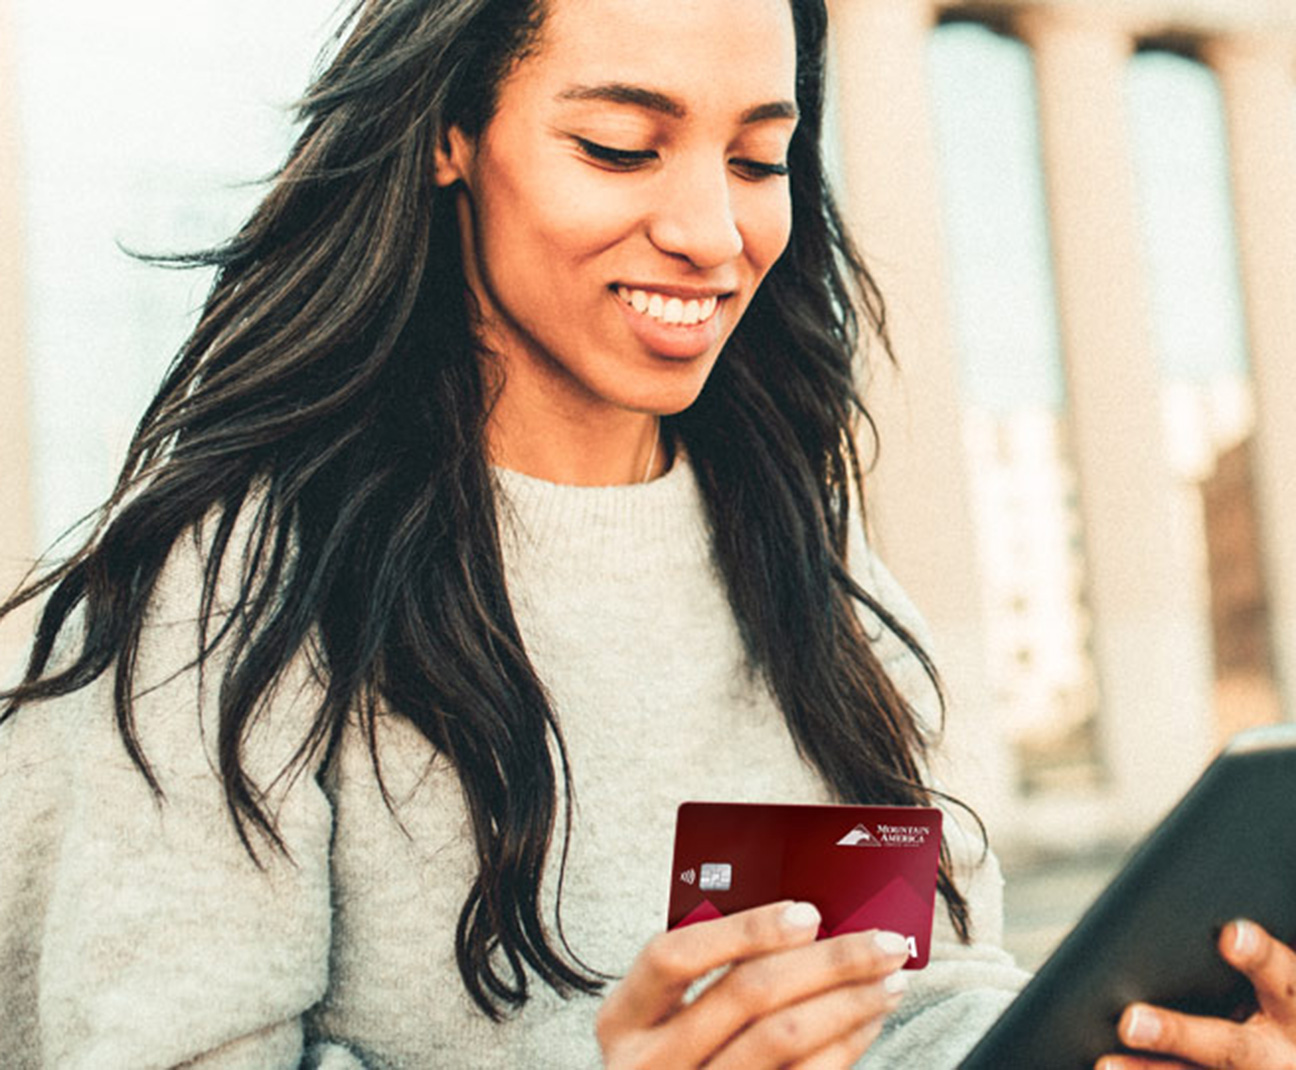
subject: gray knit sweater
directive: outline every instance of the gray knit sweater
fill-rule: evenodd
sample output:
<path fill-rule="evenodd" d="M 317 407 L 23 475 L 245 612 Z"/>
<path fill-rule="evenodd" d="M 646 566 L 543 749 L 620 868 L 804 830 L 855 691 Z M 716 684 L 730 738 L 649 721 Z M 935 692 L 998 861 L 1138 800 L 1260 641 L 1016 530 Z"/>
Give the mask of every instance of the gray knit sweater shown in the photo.
<path fill-rule="evenodd" d="M 194 654 L 199 552 L 187 539 L 173 553 L 149 622 L 139 669 L 138 732 L 166 796 L 159 804 L 125 754 L 111 717 L 111 682 L 105 679 L 67 698 L 27 709 L 0 729 L 0 1061 L 7 1070 L 53 1067 L 83 1070 L 345 1068 L 596 1067 L 600 1062 L 592 1031 L 597 998 L 560 999 L 538 982 L 526 1010 L 501 1025 L 486 1020 L 466 997 L 453 960 L 454 927 L 474 869 L 466 812 L 455 776 L 410 726 L 395 717 L 382 723 L 379 746 L 394 815 L 381 798 L 365 741 L 348 729 L 330 763 L 287 782 L 274 776 L 300 740 L 319 687 L 304 664 L 280 684 L 249 745 L 246 760 L 276 812 L 293 861 L 263 851 L 264 870 L 252 864 L 230 825 L 213 759 L 216 664 L 200 680 L 183 668 Z M 675 810 L 683 799 L 829 802 L 824 784 L 796 751 L 767 688 L 745 668 L 739 637 L 712 559 L 702 504 L 690 467 L 681 461 L 665 477 L 644 486 L 575 489 L 501 472 L 502 529 L 510 593 L 530 656 L 547 686 L 569 747 L 575 785 L 574 828 L 562 903 L 566 938 L 585 964 L 617 975 L 664 922 Z M 1022 976 L 1000 949 L 1001 883 L 993 856 L 982 858 L 979 842 L 955 832 L 952 845 L 973 914 L 977 943 L 961 947 L 939 908 L 932 959 L 862 1066 L 951 1068 L 1008 1000 Z M 895 637 L 868 621 L 887 670 L 923 711 L 935 698 L 916 662 Z M 851 551 L 861 581 L 921 634 L 912 609 L 860 539 Z"/>

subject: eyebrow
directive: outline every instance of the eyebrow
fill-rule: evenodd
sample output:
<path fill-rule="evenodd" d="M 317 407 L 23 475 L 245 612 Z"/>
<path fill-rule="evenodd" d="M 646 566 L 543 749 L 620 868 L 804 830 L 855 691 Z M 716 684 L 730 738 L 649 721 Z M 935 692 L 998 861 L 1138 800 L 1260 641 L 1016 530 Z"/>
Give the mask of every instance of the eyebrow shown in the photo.
<path fill-rule="evenodd" d="M 599 83 L 601 84 L 572 86 L 558 94 L 558 99 L 565 101 L 600 101 L 637 107 L 678 119 L 686 118 L 687 109 L 681 101 L 662 92 L 626 83 Z M 738 121 L 743 125 L 775 120 L 798 120 L 799 112 L 794 102 L 783 100 L 756 105 L 743 112 Z"/>

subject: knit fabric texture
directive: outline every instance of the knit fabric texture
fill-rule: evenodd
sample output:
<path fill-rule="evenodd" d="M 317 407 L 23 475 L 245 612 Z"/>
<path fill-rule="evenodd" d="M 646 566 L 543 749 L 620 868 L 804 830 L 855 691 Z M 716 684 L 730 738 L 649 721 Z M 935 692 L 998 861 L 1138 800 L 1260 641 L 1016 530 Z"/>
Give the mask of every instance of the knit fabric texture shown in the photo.
<path fill-rule="evenodd" d="M 192 668 L 201 553 L 194 540 L 181 540 L 169 562 L 149 620 L 138 670 L 137 730 L 165 796 L 155 799 L 117 736 L 108 677 L 68 697 L 30 707 L 0 728 L 0 844 L 0 1065 L 13 1070 L 197 1067 L 201 1070 L 599 1067 L 593 1028 L 598 996 L 560 997 L 534 978 L 527 1007 L 499 1024 L 489 1021 L 468 999 L 455 964 L 454 930 L 476 868 L 467 812 L 456 775 L 406 720 L 386 716 L 378 726 L 385 801 L 366 742 L 354 723 L 347 726 L 328 766 L 281 779 L 320 694 L 303 658 L 277 687 L 247 746 L 248 769 L 266 791 L 292 859 L 262 849 L 259 868 L 242 848 L 225 807 L 214 754 L 219 659 L 200 678 Z M 676 807 L 690 799 L 818 803 L 833 801 L 816 771 L 799 756 L 769 689 L 749 668 L 713 557 L 703 504 L 690 466 L 680 459 L 664 477 L 641 486 L 562 487 L 501 470 L 497 476 L 507 582 L 525 644 L 558 716 L 573 772 L 572 837 L 561 892 L 562 934 L 583 964 L 616 977 L 665 922 Z M 996 861 L 949 813 L 945 821 L 959 882 L 971 904 L 975 941 L 959 944 L 938 899 L 932 957 L 861 1066 L 953 1068 L 1024 979 L 1000 945 L 1002 888 Z M 932 724 L 939 715 L 934 689 L 904 644 L 867 613 L 865 624 L 887 672 Z M 859 580 L 931 649 L 915 610 L 855 532 L 850 561 Z M 559 898 L 557 861 L 547 868 L 542 897 L 551 920 Z"/>

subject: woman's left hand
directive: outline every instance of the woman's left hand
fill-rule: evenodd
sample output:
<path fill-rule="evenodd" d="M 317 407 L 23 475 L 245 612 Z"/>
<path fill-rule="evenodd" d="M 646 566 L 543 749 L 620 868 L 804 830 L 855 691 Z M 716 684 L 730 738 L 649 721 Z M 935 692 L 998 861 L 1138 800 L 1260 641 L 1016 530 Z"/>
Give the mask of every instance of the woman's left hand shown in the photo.
<path fill-rule="evenodd" d="M 1119 1038 L 1129 1048 L 1158 1054 L 1154 1059 L 1131 1054 L 1105 1056 L 1097 1062 L 1097 1070 L 1171 1070 L 1187 1068 L 1219 1068 L 1223 1070 L 1296 1070 L 1296 953 L 1250 921 L 1233 921 L 1224 927 L 1218 944 L 1223 958 L 1253 983 L 1260 1008 L 1244 1022 L 1192 1016 L 1142 1004 L 1127 1006 L 1119 1024 Z"/>

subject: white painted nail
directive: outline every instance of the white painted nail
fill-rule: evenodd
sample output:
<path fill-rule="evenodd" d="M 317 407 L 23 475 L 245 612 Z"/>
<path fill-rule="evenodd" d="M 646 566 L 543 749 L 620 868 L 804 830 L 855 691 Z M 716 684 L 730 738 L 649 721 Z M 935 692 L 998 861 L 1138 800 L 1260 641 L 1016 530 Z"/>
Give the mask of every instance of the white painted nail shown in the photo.
<path fill-rule="evenodd" d="M 1130 1010 L 1126 1033 L 1128 1041 L 1134 1047 L 1144 1047 L 1155 1043 L 1161 1032 L 1161 1022 L 1154 1012 L 1147 1008 L 1136 1006 Z"/>
<path fill-rule="evenodd" d="M 1237 919 L 1233 922 L 1234 930 L 1233 950 L 1235 954 L 1245 957 L 1249 957 L 1257 951 L 1259 944 L 1259 932 L 1254 924 L 1244 919 Z"/>
<path fill-rule="evenodd" d="M 794 902 L 783 911 L 782 920 L 784 925 L 793 929 L 801 929 L 816 928 L 821 920 L 821 916 L 818 910 L 811 904 L 807 902 Z"/>
<path fill-rule="evenodd" d="M 887 957 L 908 953 L 908 941 L 905 937 L 897 933 L 883 930 L 875 932 L 873 937 L 875 945 Z"/>

